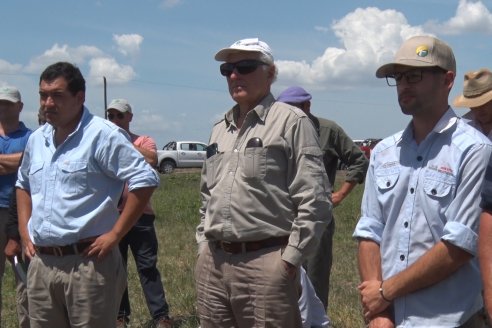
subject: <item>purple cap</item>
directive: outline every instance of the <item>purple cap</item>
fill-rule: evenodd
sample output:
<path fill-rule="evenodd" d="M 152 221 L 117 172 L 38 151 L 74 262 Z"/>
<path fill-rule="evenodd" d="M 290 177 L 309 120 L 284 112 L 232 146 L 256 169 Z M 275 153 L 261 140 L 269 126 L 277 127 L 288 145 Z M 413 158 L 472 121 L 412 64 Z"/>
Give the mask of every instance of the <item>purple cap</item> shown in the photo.
<path fill-rule="evenodd" d="M 312 99 L 312 97 L 307 91 L 300 87 L 296 86 L 292 86 L 283 91 L 278 97 L 277 100 L 278 101 L 286 103 L 298 104 L 303 103 Z"/>

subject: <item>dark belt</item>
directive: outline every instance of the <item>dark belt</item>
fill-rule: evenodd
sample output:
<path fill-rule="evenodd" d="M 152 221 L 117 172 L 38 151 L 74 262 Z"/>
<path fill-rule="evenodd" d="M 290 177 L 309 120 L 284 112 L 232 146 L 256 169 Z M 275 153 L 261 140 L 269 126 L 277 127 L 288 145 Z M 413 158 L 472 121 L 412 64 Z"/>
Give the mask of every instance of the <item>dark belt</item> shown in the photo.
<path fill-rule="evenodd" d="M 80 242 L 68 245 L 62 246 L 34 246 L 37 253 L 41 254 L 58 256 L 75 255 L 83 253 L 88 246 L 92 244 L 91 240 L 90 242 Z"/>
<path fill-rule="evenodd" d="M 266 239 L 257 241 L 241 242 L 217 241 L 214 242 L 216 248 L 220 248 L 225 252 L 233 254 L 257 251 L 261 249 L 277 246 L 283 246 L 287 245 L 289 237 L 287 236 L 280 237 L 273 237 Z"/>

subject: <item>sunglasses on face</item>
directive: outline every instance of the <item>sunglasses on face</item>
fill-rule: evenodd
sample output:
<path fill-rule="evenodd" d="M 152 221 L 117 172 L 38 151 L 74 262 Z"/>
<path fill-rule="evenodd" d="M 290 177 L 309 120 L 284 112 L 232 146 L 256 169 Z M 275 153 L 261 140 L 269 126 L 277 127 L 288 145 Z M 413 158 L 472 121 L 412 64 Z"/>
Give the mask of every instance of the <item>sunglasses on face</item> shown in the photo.
<path fill-rule="evenodd" d="M 114 113 L 108 113 L 107 117 L 108 117 L 109 120 L 114 120 L 112 119 L 118 118 L 120 120 L 124 118 L 124 114 L 122 113 L 112 114 Z"/>
<path fill-rule="evenodd" d="M 238 73 L 242 75 L 249 74 L 253 72 L 260 66 L 265 65 L 269 65 L 269 64 L 256 60 L 244 60 L 234 63 L 224 63 L 220 65 L 220 72 L 222 76 L 228 77 L 232 74 L 235 69 Z"/>

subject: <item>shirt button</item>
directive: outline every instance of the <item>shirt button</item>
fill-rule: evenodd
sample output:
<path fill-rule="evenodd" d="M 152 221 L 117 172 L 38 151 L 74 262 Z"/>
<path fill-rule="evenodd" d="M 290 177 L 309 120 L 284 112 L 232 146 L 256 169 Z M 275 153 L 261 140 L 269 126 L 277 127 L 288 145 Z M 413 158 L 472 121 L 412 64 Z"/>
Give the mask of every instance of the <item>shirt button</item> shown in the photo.
<path fill-rule="evenodd" d="M 386 184 L 387 188 L 388 187 L 391 185 L 390 181 L 387 181 Z"/>
<path fill-rule="evenodd" d="M 404 261 L 405 257 L 404 255 L 400 255 L 400 260 L 403 261 Z"/>
<path fill-rule="evenodd" d="M 407 228 L 408 226 L 408 222 L 404 222 L 404 227 Z"/>
<path fill-rule="evenodd" d="M 434 189 L 432 189 L 431 192 L 432 195 L 436 195 L 437 193 L 438 192 Z"/>
<path fill-rule="evenodd" d="M 422 161 L 423 159 L 423 157 L 421 156 L 417 156 L 417 161 Z"/>
<path fill-rule="evenodd" d="M 413 186 L 411 189 L 410 187 L 410 193 L 413 194 L 415 190 L 414 190 Z"/>

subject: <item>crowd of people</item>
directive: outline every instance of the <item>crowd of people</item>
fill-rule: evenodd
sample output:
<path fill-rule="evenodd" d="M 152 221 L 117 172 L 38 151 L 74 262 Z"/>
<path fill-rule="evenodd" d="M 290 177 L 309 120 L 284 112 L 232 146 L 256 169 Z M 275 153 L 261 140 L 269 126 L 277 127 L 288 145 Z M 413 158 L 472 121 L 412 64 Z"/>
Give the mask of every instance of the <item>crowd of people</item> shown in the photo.
<path fill-rule="evenodd" d="M 492 296 L 492 72 L 484 68 L 464 74 L 463 94 L 454 99 L 453 106 L 471 108 L 463 117 L 458 117 L 447 101 L 456 77 L 456 62 L 452 49 L 443 41 L 431 36 L 415 36 L 403 42 L 393 61 L 378 68 L 375 74 L 396 90 L 401 111 L 412 119 L 404 130 L 382 140 L 371 152 L 370 161 L 337 123 L 311 114 L 312 95 L 301 86 L 291 86 L 275 97 L 270 89 L 279 74 L 269 45 L 256 38 L 240 40 L 214 54 L 235 105 L 213 126 L 201 175 L 199 222 L 196 230 L 197 256 L 195 267 L 196 307 L 201 328 L 263 327 L 322 328 L 331 326 L 327 315 L 335 219 L 332 212 L 358 184 L 365 183 L 360 218 L 352 235 L 358 244 L 359 291 L 363 318 L 370 328 L 413 327 L 451 327 L 474 328 L 491 327 Z M 23 328 L 82 327 L 90 328 L 127 327 L 131 313 L 126 271 L 129 248 L 132 252 L 153 325 L 158 328 L 173 328 L 162 277 L 157 267 L 158 242 L 154 225 L 155 215 L 149 200 L 160 182 L 156 170 L 156 143 L 151 137 L 138 135 L 129 130 L 134 113 L 127 99 L 115 98 L 107 108 L 107 119 L 94 116 L 85 105 L 85 81 L 78 67 L 68 62 L 58 62 L 46 67 L 39 77 L 40 127 L 32 132 L 19 120 L 23 106 L 20 93 L 15 87 L 0 87 L 0 248 L 0 280 L 4 272 L 6 259 L 16 263 L 18 325 Z M 339 188 L 333 191 L 339 161 L 347 168 Z"/>

